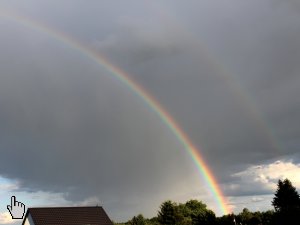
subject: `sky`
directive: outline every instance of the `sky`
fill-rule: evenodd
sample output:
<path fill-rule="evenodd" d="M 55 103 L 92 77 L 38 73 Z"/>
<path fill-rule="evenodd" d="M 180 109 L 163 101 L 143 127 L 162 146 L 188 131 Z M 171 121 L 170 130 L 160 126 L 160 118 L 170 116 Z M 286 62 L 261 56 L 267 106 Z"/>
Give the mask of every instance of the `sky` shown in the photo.
<path fill-rule="evenodd" d="M 201 200 L 219 216 L 223 214 L 211 190 L 182 143 L 149 104 L 102 65 L 94 61 L 86 54 L 60 38 L 58 34 L 63 34 L 86 48 L 102 56 L 112 65 L 125 73 L 151 95 L 172 117 L 195 146 L 212 173 L 231 210 L 237 214 L 245 207 L 253 211 L 273 209 L 271 203 L 278 179 L 289 178 L 299 192 L 300 188 L 300 75 L 300 4 L 295 0 L 286 1 L 272 0 L 260 1 L 216 0 L 190 1 L 168 0 L 87 1 L 79 0 L 23 1 L 0 1 L 0 155 L 0 224 L 22 224 L 18 221 L 12 220 L 7 209 L 12 194 L 27 207 L 59 206 L 102 205 L 113 221 L 125 221 L 140 213 L 147 217 L 155 216 L 162 202 L 169 199 L 176 202 L 184 202 L 191 199 Z"/>

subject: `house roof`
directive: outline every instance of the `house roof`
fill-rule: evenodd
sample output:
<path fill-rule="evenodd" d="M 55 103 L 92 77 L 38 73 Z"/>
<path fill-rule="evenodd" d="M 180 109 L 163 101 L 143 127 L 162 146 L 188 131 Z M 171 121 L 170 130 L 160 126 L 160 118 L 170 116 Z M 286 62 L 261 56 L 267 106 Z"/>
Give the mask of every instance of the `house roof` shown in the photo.
<path fill-rule="evenodd" d="M 30 214 L 32 218 L 35 225 L 113 225 L 113 224 L 102 207 L 97 206 L 95 207 L 58 207 L 36 208 L 28 208 L 23 224 L 24 224 L 26 217 Z"/>

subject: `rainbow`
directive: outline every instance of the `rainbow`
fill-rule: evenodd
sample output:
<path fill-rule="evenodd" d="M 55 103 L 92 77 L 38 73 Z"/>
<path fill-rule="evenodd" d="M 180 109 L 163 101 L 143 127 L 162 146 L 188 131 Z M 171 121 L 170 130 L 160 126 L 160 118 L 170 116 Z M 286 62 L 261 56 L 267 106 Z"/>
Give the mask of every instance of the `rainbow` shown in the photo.
<path fill-rule="evenodd" d="M 239 104 L 244 108 L 245 112 L 252 120 L 261 136 L 265 138 L 270 147 L 268 150 L 275 158 L 278 154 L 282 154 L 282 146 L 279 142 L 274 132 L 274 129 L 271 124 L 267 122 L 266 115 L 263 114 L 255 102 L 254 98 L 252 97 L 250 92 L 238 81 L 238 76 L 234 76 L 234 73 L 216 57 L 212 50 L 207 47 L 192 30 L 186 28 L 188 27 L 182 20 L 178 20 L 178 18 L 174 12 L 171 12 L 169 8 L 163 7 L 155 1 L 148 1 L 148 6 L 152 6 L 153 12 L 162 18 L 161 21 L 165 22 L 166 26 L 176 30 L 179 34 L 184 34 L 191 44 L 193 42 L 193 48 L 197 48 L 201 51 L 201 55 L 204 55 L 206 59 L 205 63 L 216 70 L 216 73 L 226 86 L 228 86 L 231 91 L 233 95 L 239 98 Z"/>
<path fill-rule="evenodd" d="M 74 50 L 79 52 L 107 70 L 110 74 L 116 78 L 136 94 L 158 115 L 161 120 L 172 132 L 184 147 L 186 151 L 190 156 L 207 185 L 217 204 L 221 213 L 224 214 L 228 214 L 230 210 L 225 197 L 222 192 L 214 176 L 205 162 L 199 151 L 186 134 L 179 126 L 170 114 L 140 85 L 130 78 L 128 74 L 120 68 L 114 65 L 102 55 L 94 50 L 87 47 L 72 37 L 60 31 L 55 30 L 47 25 L 15 12 L 9 11 L 0 11 L 0 16 L 29 28 L 33 29 L 46 34 L 50 37 L 61 42 Z"/>

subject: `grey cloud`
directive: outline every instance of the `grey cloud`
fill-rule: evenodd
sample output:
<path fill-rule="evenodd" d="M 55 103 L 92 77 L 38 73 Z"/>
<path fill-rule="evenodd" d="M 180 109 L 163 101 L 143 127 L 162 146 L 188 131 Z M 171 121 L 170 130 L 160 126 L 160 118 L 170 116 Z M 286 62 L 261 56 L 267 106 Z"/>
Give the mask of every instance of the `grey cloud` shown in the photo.
<path fill-rule="evenodd" d="M 102 49 L 113 61 L 120 65 L 133 77 L 150 90 L 155 96 L 171 113 L 179 122 L 198 146 L 202 146 L 201 151 L 217 174 L 220 181 L 226 183 L 230 178 L 226 175 L 229 171 L 234 170 L 253 162 L 263 162 L 279 155 L 292 154 L 298 151 L 299 142 L 297 132 L 298 128 L 297 103 L 299 80 L 296 75 L 299 70 L 297 61 L 298 49 L 298 26 L 296 20 L 297 16 L 293 15 L 283 19 L 279 16 L 285 11 L 277 12 L 267 4 L 252 3 L 249 12 L 241 15 L 240 9 L 245 10 L 248 5 L 239 5 L 228 17 L 230 10 L 220 14 L 219 25 L 214 23 L 199 21 L 200 27 L 211 27 L 211 34 L 205 29 L 208 49 L 214 50 L 215 57 L 209 58 L 197 42 L 197 38 L 201 30 L 197 31 L 192 38 L 179 38 L 176 42 L 176 49 L 185 49 L 175 54 L 167 54 L 162 51 L 161 44 L 166 42 L 173 36 L 164 31 L 163 25 L 159 25 L 161 32 L 155 33 L 161 38 L 151 40 L 151 45 L 143 40 L 139 34 L 141 27 L 131 30 L 130 35 L 120 34 L 118 40 L 115 36 L 114 42 Z M 278 146 L 274 147 L 271 139 L 275 137 Z M 254 17 L 252 11 L 257 9 L 260 13 Z M 286 148 L 292 140 L 294 144 L 293 147 Z M 229 24 L 232 32 L 225 31 Z M 260 112 L 253 115 L 252 110 Z M 220 28 L 218 33 L 214 33 L 216 29 Z M 237 23 L 236 17 L 241 17 Z M 266 16 L 271 19 L 265 21 Z M 244 99 L 243 95 L 249 96 Z"/>
<path fill-rule="evenodd" d="M 17 179 L 21 182 L 20 190 L 60 192 L 64 190 L 66 200 L 79 201 L 92 196 L 96 196 L 109 206 L 113 198 L 123 202 L 122 207 L 131 202 L 134 196 L 148 198 L 164 190 L 182 184 L 177 184 L 178 176 L 185 177 L 187 184 L 193 183 L 194 176 L 185 176 L 192 171 L 188 158 L 184 155 L 181 144 L 175 139 L 173 135 L 163 124 L 158 117 L 145 103 L 118 81 L 101 68 L 71 50 L 67 51 L 61 44 L 43 37 L 37 37 L 43 39 L 42 44 L 31 45 L 20 38 L 16 38 L 17 43 L 12 43 L 14 47 L 7 50 L 6 54 L 15 56 L 13 57 L 3 56 L 3 60 L 0 89 L 1 120 L 1 175 L 8 178 Z M 2 45 L 7 45 L 8 40 L 2 39 Z M 177 172 L 173 174 L 175 168 L 180 168 Z M 34 34 L 29 40 L 34 41 Z M 156 208 L 159 203 L 155 202 Z"/>
<path fill-rule="evenodd" d="M 227 194 L 237 196 L 266 194 L 270 190 L 260 189 L 259 184 L 242 181 L 230 175 L 245 170 L 250 165 L 263 164 L 279 158 L 291 157 L 299 162 L 299 81 L 299 26 L 297 13 L 286 15 L 286 9 L 280 8 L 274 9 L 269 2 L 253 1 L 212 4 L 210 0 L 188 4 L 174 1 L 147 6 L 134 1 L 117 6 L 108 1 L 104 3 L 95 2 L 88 4 L 78 1 L 71 6 L 53 1 L 33 6 L 34 0 L 25 5 L 12 6 L 73 36 L 98 51 L 126 72 L 147 90 L 166 108 L 195 144 Z M 65 190 L 65 199 L 79 203 L 91 197 L 99 198 L 111 211 L 114 216 L 123 211 L 119 218 L 134 216 L 139 208 L 143 213 L 154 212 L 165 196 L 173 198 L 202 189 L 204 185 L 180 143 L 158 117 L 144 102 L 101 67 L 89 61 L 86 57 L 41 33 L 11 22 L 3 22 L 5 29 L 1 31 L 0 41 L 1 49 L 0 101 L 1 141 L 0 150 L 2 154 L 0 164 L 1 175 L 21 180 L 21 189 L 29 191 L 41 190 L 55 192 Z M 231 183 L 237 184 L 235 190 L 228 188 Z M 274 147 L 272 136 L 278 145 Z M 166 12 L 163 16 L 158 10 Z M 11 167 L 11 162 L 18 166 Z"/>

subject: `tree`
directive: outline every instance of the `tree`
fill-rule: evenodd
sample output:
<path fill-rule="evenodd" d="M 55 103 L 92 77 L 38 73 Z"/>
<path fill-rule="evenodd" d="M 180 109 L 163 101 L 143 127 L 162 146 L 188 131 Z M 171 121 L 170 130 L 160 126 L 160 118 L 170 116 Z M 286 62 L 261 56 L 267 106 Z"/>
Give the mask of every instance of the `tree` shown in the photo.
<path fill-rule="evenodd" d="M 244 208 L 241 213 L 238 214 L 237 218 L 240 223 L 244 224 L 248 224 L 250 220 L 253 216 L 251 212 L 246 208 Z"/>
<path fill-rule="evenodd" d="M 209 224 L 212 225 L 215 223 L 216 218 L 214 212 L 208 209 L 207 208 L 206 204 L 203 203 L 203 202 L 196 200 L 189 200 L 191 201 L 187 201 L 183 206 L 182 204 L 182 209 L 184 209 L 183 214 L 190 222 L 191 224 L 196 225 L 200 224 L 203 225 Z"/>
<path fill-rule="evenodd" d="M 276 212 L 280 212 L 289 211 L 300 207 L 300 199 L 299 195 L 296 190 L 296 189 L 288 179 L 286 179 L 283 181 L 279 180 L 278 183 L 277 192 L 276 190 L 275 196 L 272 202 L 272 204 L 274 207 Z"/>
<path fill-rule="evenodd" d="M 149 219 L 146 220 L 146 224 L 151 225 L 160 225 L 159 220 L 158 222 L 158 217 L 151 217 L 153 218 Z"/>
<path fill-rule="evenodd" d="M 192 211 L 195 212 L 199 211 L 203 211 L 207 210 L 207 205 L 200 201 L 196 200 L 190 200 L 186 202 L 185 205 L 188 208 Z"/>
<path fill-rule="evenodd" d="M 177 205 L 169 200 L 169 201 L 164 201 L 160 207 L 160 211 L 158 213 L 158 221 L 161 223 L 159 224 L 168 225 L 173 225 L 177 223 L 178 223 L 178 217 L 179 217 Z"/>
<path fill-rule="evenodd" d="M 298 193 L 296 189 L 288 179 L 283 180 L 285 181 L 279 180 L 278 183 L 277 189 L 276 191 L 274 199 L 273 197 L 272 205 L 274 206 L 275 210 L 275 220 L 274 220 L 276 224 L 295 225 L 299 223 L 300 219 L 300 198 Z"/>
<path fill-rule="evenodd" d="M 272 210 L 267 210 L 269 211 L 262 212 L 262 224 L 267 225 L 271 225 L 274 217 L 274 211 Z"/>
<path fill-rule="evenodd" d="M 214 225 L 216 222 L 216 217 L 213 211 L 209 210 L 207 210 L 205 211 L 195 215 L 192 215 L 192 224 L 195 225 Z"/>
<path fill-rule="evenodd" d="M 216 220 L 216 224 L 221 225 L 236 225 L 237 223 L 235 221 L 235 217 L 237 217 L 233 214 L 228 214 L 226 215 L 221 216 L 223 217 L 218 217 Z"/>
<path fill-rule="evenodd" d="M 146 221 L 142 214 L 137 215 L 139 216 L 134 216 L 128 223 L 131 225 L 145 225 L 146 223 Z"/>

